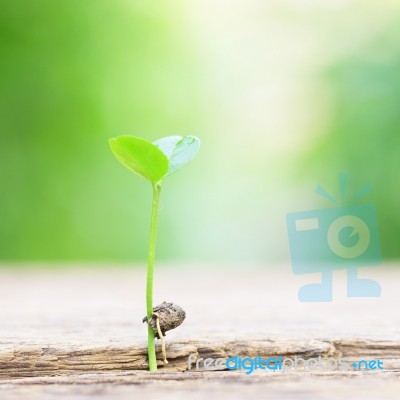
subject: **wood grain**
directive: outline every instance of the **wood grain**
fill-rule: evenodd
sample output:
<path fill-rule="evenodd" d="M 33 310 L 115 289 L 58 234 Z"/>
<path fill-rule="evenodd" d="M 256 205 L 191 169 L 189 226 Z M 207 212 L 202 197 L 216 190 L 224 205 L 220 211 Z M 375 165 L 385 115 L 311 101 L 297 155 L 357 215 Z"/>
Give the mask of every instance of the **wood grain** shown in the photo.
<path fill-rule="evenodd" d="M 377 274 L 369 270 L 366 276 L 380 280 L 383 290 L 383 297 L 375 299 L 352 299 L 345 296 L 345 275 L 335 277 L 335 294 L 333 303 L 306 304 L 297 302 L 297 289 L 302 284 L 311 282 L 309 277 L 294 277 L 286 265 L 271 269 L 232 269 L 201 266 L 190 270 L 177 266 L 166 266 L 156 271 L 155 302 L 174 301 L 185 309 L 187 316 L 183 326 L 166 334 L 169 365 L 163 365 L 160 342 L 158 346 L 159 371 L 156 375 L 147 373 L 146 327 L 141 321 L 144 315 L 144 268 L 98 268 L 93 266 L 85 269 L 71 268 L 0 268 L 0 398 L 51 398 L 55 396 L 89 398 L 130 398 L 133 393 L 149 399 L 157 393 L 163 395 L 164 399 L 186 397 L 189 392 L 198 390 L 199 398 L 214 393 L 229 393 L 232 399 L 268 393 L 271 398 L 312 398 L 324 393 L 325 399 L 335 398 L 333 394 L 351 390 L 360 394 L 360 398 L 394 398 L 393 393 L 400 393 L 400 324 L 398 308 L 399 269 L 394 266 L 383 267 Z M 382 359 L 384 371 L 290 371 L 285 373 L 256 371 L 249 376 L 243 372 L 223 370 L 208 371 L 188 369 L 187 358 L 192 353 L 198 358 L 261 357 L 282 355 L 288 357 L 346 357 L 350 361 L 364 359 Z"/>

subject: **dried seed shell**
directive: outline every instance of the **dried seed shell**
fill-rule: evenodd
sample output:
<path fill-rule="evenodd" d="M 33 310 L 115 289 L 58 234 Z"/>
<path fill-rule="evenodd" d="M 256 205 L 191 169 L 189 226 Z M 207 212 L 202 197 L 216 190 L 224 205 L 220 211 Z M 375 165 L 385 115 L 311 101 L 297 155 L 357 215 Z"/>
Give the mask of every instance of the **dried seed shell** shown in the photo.
<path fill-rule="evenodd" d="M 153 308 L 153 315 L 148 322 L 147 316 L 143 318 L 143 322 L 147 322 L 155 332 L 157 338 L 159 338 L 156 322 L 157 319 L 156 314 L 158 317 L 161 331 L 164 337 L 166 332 L 175 328 L 182 324 L 186 316 L 185 312 L 182 308 L 177 305 L 173 303 L 163 302 Z"/>

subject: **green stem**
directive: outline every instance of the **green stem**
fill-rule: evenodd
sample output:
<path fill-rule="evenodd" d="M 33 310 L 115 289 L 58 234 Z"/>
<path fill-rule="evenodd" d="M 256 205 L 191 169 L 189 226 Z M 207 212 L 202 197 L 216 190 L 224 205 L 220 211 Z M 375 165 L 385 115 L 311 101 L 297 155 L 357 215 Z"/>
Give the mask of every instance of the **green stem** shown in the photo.
<path fill-rule="evenodd" d="M 156 245 L 157 223 L 161 188 L 161 184 L 159 183 L 153 183 L 153 196 L 152 211 L 150 233 L 150 240 L 148 258 L 147 280 L 146 293 L 146 300 L 147 318 L 149 322 L 153 313 L 153 278 L 155 254 Z M 149 369 L 151 373 L 157 371 L 157 366 L 155 346 L 155 333 L 148 323 L 148 351 Z"/>

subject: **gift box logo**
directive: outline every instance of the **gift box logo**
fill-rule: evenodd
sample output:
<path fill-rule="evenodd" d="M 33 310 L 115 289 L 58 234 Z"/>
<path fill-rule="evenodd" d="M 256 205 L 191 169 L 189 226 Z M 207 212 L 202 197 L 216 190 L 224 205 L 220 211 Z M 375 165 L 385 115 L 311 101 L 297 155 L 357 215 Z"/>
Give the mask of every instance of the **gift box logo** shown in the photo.
<path fill-rule="evenodd" d="M 298 297 L 300 302 L 313 302 L 332 301 L 332 274 L 334 270 L 347 269 L 347 296 L 352 297 L 379 297 L 381 293 L 381 287 L 376 281 L 368 279 L 358 279 L 357 274 L 357 268 L 381 263 L 381 254 L 378 225 L 375 206 L 373 204 L 347 205 L 345 201 L 347 190 L 347 174 L 341 174 L 339 179 L 340 183 L 341 201 L 338 201 L 319 185 L 315 191 L 336 205 L 334 207 L 309 211 L 289 213 L 287 217 L 287 225 L 293 273 L 302 274 L 321 273 L 322 277 L 321 284 L 311 284 L 300 287 Z M 351 198 L 350 204 L 361 198 L 372 189 L 369 184 Z"/>

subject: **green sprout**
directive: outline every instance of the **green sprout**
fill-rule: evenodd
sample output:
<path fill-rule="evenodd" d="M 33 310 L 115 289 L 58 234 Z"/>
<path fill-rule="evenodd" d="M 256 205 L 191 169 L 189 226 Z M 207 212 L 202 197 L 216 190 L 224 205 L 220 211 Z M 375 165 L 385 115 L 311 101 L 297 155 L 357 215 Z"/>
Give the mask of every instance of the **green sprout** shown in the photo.
<path fill-rule="evenodd" d="M 140 138 L 131 136 L 120 136 L 109 140 L 111 149 L 115 156 L 124 166 L 146 179 L 150 181 L 153 191 L 152 212 L 150 230 L 150 238 L 148 256 L 147 281 L 146 290 L 146 312 L 148 321 L 152 317 L 153 311 L 153 277 L 156 245 L 157 223 L 162 180 L 166 177 L 182 168 L 192 160 L 198 152 L 200 145 L 200 141 L 197 137 L 189 136 L 184 137 L 178 136 L 171 136 L 162 138 L 152 143 Z M 151 373 L 157 371 L 157 365 L 155 347 L 155 333 L 149 324 L 148 326 L 148 351 L 149 369 Z"/>

